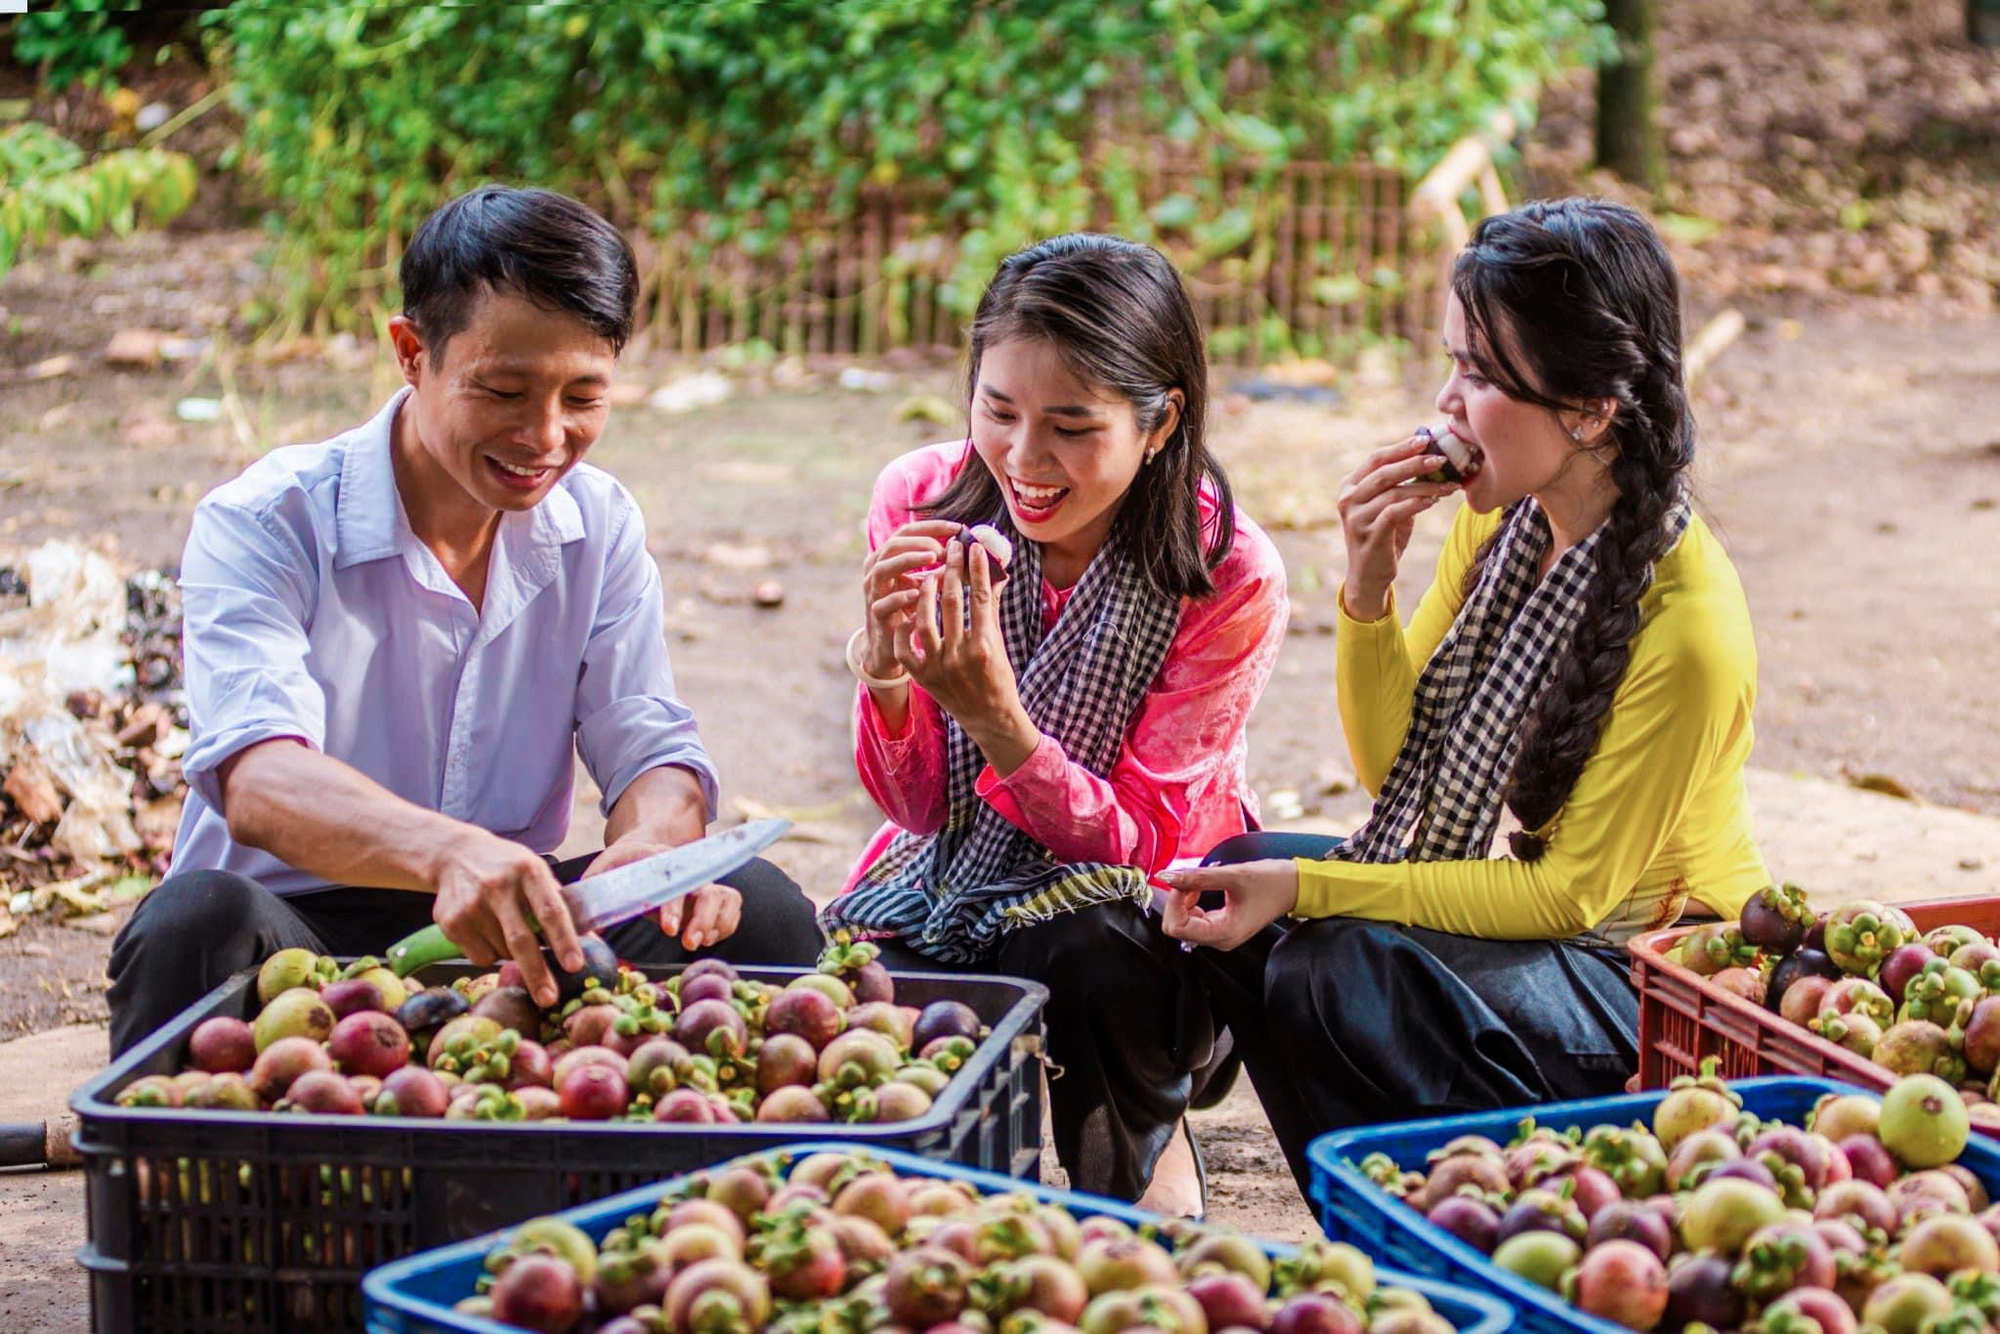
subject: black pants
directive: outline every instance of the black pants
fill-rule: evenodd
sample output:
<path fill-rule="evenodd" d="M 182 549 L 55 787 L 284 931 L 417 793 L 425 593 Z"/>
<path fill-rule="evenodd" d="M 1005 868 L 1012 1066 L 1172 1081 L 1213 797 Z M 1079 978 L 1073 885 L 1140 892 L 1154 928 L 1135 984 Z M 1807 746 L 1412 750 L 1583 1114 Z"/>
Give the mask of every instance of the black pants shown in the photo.
<path fill-rule="evenodd" d="M 1355 1125 L 1617 1093 L 1637 1065 L 1637 1003 L 1621 953 L 1558 941 L 1495 941 L 1348 918 L 1330 918 L 1273 926 L 1232 952 L 1197 951 L 1219 1022 L 1228 1024 L 1303 1193 L 1310 1183 L 1305 1147 L 1319 1134 Z M 1322 856 L 1340 840 L 1317 836 L 1249 834 L 1228 840 L 1210 854 L 1210 862 L 1233 863 L 1272 857 Z"/>
<path fill-rule="evenodd" d="M 302 947 L 337 956 L 380 954 L 402 937 L 432 922 L 431 894 L 369 888 L 334 888 L 281 898 L 247 877 L 223 871 L 195 871 L 169 877 L 146 896 L 115 940 L 108 967 L 111 1055 L 119 1056 L 239 970 L 254 967 L 280 948 Z M 605 938 L 621 958 L 637 964 L 675 965 L 697 956 L 715 956 L 739 964 L 810 967 L 823 943 L 812 905 L 784 872 L 761 858 L 721 879 L 743 894 L 742 923 L 730 938 L 692 953 L 662 932 L 651 915 L 612 928 Z M 575 879 L 590 859 L 586 856 L 556 865 L 558 880 Z"/>
<path fill-rule="evenodd" d="M 1088 908 L 1004 933 L 994 958 L 976 971 L 1039 981 L 1051 991 L 1046 1013 L 1052 1129 L 1057 1153 L 1074 1189 L 1128 1201 L 1136 1200 L 1150 1182 L 1154 1166 L 1188 1108 L 1193 1072 L 1208 1061 L 1214 1038 L 1204 998 L 1187 954 L 1160 931 L 1157 920 L 1122 902 Z M 967 971 L 966 965 L 937 963 L 900 941 L 883 941 L 883 962 L 895 971 Z"/>

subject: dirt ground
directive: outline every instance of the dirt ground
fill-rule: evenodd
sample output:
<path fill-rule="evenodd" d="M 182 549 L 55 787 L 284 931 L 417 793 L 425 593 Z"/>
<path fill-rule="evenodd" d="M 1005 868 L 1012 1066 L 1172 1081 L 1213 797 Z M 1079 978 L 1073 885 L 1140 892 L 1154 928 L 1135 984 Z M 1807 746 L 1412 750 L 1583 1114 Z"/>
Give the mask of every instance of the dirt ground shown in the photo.
<path fill-rule="evenodd" d="M 1718 18 L 1734 0 L 1672 7 L 1665 55 L 1673 98 L 1678 208 L 1712 213 L 1740 176 L 1747 215 L 1724 218 L 1741 245 L 1682 248 L 1695 326 L 1731 301 L 1749 317 L 1748 331 L 1698 387 L 1701 505 L 1738 562 L 1756 623 L 1761 665 L 1756 764 L 1768 811 L 1799 830 L 1837 788 L 1782 779 L 1888 780 L 1929 806 L 2000 818 L 2000 714 L 1990 699 L 2000 619 L 2000 319 L 1977 294 L 1975 244 L 1991 244 L 1992 200 L 1939 242 L 1941 290 L 1898 268 L 1860 296 L 1852 234 L 1794 178 L 1910 156 L 1940 117 L 1922 103 L 1855 148 L 1770 102 L 1769 43 Z M 896 452 L 952 432 L 921 411 L 953 396 L 953 367 L 899 364 L 872 390 L 841 388 L 839 363 L 731 369 L 726 401 L 680 415 L 643 405 L 649 394 L 689 373 L 636 349 L 626 359 L 627 395 L 592 460 L 623 478 L 645 507 L 666 585 L 672 661 L 722 769 L 729 818 L 783 812 L 798 825 L 776 858 L 812 894 L 829 894 L 878 818 L 851 773 L 846 722 L 852 688 L 840 650 L 858 615 L 859 524 L 872 476 Z M 386 360 L 365 344 L 267 350 L 215 341 L 203 355 L 149 371 L 108 369 L 98 357 L 115 330 L 130 326 L 217 337 L 256 286 L 260 236 L 248 231 L 179 230 L 120 242 L 69 245 L 0 279 L 0 557 L 53 536 L 107 543 L 131 567 L 175 563 L 195 499 L 273 446 L 322 438 L 361 421 L 395 385 Z M 1246 512 L 1274 533 L 1290 574 L 1294 617 L 1278 670 L 1252 724 L 1251 776 L 1275 823 L 1347 828 L 1366 813 L 1347 766 L 1331 692 L 1332 632 L 1341 561 L 1333 492 L 1358 455 L 1430 416 L 1436 357 L 1342 367 L 1337 402 L 1253 401 L 1221 382 L 1213 431 Z M 101 1053 L 101 1038 L 73 1026 L 102 1021 L 105 936 L 36 917 L 0 946 L 0 1070 L 33 1072 L 0 1088 L 0 1121 L 52 1112 Z M 77 1329 L 85 1319 L 79 1178 L 0 1174 L 0 1323 L 21 1328 Z M 1311 1227 L 1247 1086 L 1197 1120 L 1209 1163 L 1212 1215 L 1282 1238 Z M 1910 896 L 1984 888 L 2000 869 L 2000 842 L 1980 823 L 1953 864 L 1897 889 Z M 1581 107 L 1573 90 L 1554 95 L 1530 164 L 1547 172 L 1574 158 Z M 1968 197 L 1994 193 L 1991 132 L 1935 174 Z M 1955 115 L 2000 85 L 2000 64 L 1952 57 Z M 1405 603 L 1421 589 L 1449 516 L 1427 518 L 1405 565 Z M 1811 882 L 1832 874 L 1794 837 L 1772 871 Z M 1789 24 L 1831 23 L 1860 4 L 1791 5 Z M 1814 34 L 1815 62 L 1883 48 Z M 187 398 L 224 401 L 219 421 L 183 421 L 176 404 Z M 23 369 L 57 356 L 76 359 L 67 373 L 35 381 Z M 781 607 L 754 606 L 750 590 L 768 578 L 784 585 Z M 582 810 L 571 846 L 588 843 L 596 823 Z M 1899 59 L 1914 49 L 1906 32 L 1888 44 Z M 1731 95 L 1754 76 L 1761 101 Z M 1884 66 L 1863 60 L 1866 93 Z M 1927 190 L 1899 175 L 1884 189 Z"/>

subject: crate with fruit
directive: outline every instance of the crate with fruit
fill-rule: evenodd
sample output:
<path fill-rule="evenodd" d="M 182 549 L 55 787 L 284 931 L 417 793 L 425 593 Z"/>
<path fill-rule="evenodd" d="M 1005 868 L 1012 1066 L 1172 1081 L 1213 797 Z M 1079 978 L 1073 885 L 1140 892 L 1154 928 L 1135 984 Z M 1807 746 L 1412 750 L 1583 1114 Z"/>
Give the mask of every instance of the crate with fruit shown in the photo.
<path fill-rule="evenodd" d="M 1930 1074 L 1906 1076 L 1882 1094 L 1821 1080 L 1785 1078 L 1725 1083 L 1710 1071 L 1659 1093 L 1336 1133 L 1313 1144 L 1315 1193 L 1328 1234 L 1373 1247 L 1393 1262 L 1504 1294 L 1519 1304 L 1523 1328 L 1541 1331 L 1754 1330 L 1764 1334 L 1920 1334 L 2000 1323 L 2000 1215 L 1988 1195 L 2000 1188 L 2000 1150 L 1972 1134 L 1966 1106 L 1953 1086 Z"/>
<path fill-rule="evenodd" d="M 179 1073 L 145 1075 L 117 1090 L 116 1105 L 228 1112 L 268 1111 L 482 1121 L 899 1122 L 923 1116 L 991 1030 L 969 1005 L 947 997 L 918 1008 L 895 1003 L 895 982 L 867 942 L 830 946 L 817 969 L 778 982 L 758 980 L 719 960 L 702 960 L 663 980 L 619 965 L 597 937 L 587 937 L 585 970 L 562 974 L 556 1008 L 538 1008 L 510 960 L 494 971 L 413 987 L 369 957 L 345 965 L 298 948 L 279 951 L 258 970 L 254 1018 L 214 1014 L 193 1027 Z"/>
<path fill-rule="evenodd" d="M 177 1310 L 214 1309 L 227 1328 L 360 1328 L 359 1276 L 369 1266 L 798 1136 L 800 1129 L 1016 1174 L 1035 1172 L 1040 1152 L 1040 986 L 1012 979 L 931 974 L 889 975 L 867 944 L 836 943 L 815 970 L 738 968 L 708 960 L 677 970 L 623 968 L 595 941 L 551 1010 L 539 1009 L 512 970 L 437 964 L 406 980 L 366 959 L 343 963 L 288 949 L 226 984 L 82 1087 L 74 1099 L 90 1201 L 93 1316 L 98 1329 L 165 1327 Z"/>
<path fill-rule="evenodd" d="M 1642 1081 L 1660 1084 L 1666 1068 L 1714 1054 L 1728 1073 L 1816 1073 L 1882 1089 L 1905 1073 L 1932 1073 L 1960 1087 L 1979 1129 L 2000 1130 L 2000 1106 L 1992 1105 L 1992 1086 L 2000 1059 L 2000 949 L 1981 927 L 1992 925 L 1992 905 L 1982 900 L 1897 907 L 1863 899 L 1815 914 L 1795 887 L 1782 885 L 1752 896 L 1739 922 L 1712 923 L 1634 941 L 1634 977 L 1641 991 L 1641 1044 L 1682 1046 L 1670 1063 L 1642 1050 Z M 1664 1009 L 1695 1019 L 1695 1043 L 1675 1043 L 1665 1034 Z"/>
<path fill-rule="evenodd" d="M 379 1270 L 367 1279 L 370 1329 L 386 1334 L 505 1329 L 558 1334 L 820 1334 L 1061 1334 L 1117 1334 L 1136 1329 L 1182 1334 L 1241 1329 L 1286 1334 L 1499 1334 L 1511 1323 L 1503 1305 L 1450 1287 L 1381 1270 L 1355 1247 L 1317 1241 L 1295 1250 L 1261 1243 L 1231 1229 L 1157 1218 L 1099 1198 L 1066 1194 L 898 1154 L 807 1144 L 732 1161 L 661 1185 Z"/>

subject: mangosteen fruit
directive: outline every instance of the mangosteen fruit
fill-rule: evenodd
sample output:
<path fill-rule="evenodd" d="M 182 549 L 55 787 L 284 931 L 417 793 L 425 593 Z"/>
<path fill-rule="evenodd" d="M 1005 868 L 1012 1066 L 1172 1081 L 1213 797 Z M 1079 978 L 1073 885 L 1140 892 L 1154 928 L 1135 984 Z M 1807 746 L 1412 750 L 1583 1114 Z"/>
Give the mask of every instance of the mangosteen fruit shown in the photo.
<path fill-rule="evenodd" d="M 580 1326 L 585 1312 L 585 1288 L 575 1268 L 553 1255 L 529 1252 L 512 1260 L 496 1279 L 491 1293 L 493 1321 L 544 1334 L 569 1334 Z"/>
<path fill-rule="evenodd" d="M 1869 1294 L 1861 1311 L 1862 1321 L 1889 1334 L 1914 1334 L 1932 1324 L 1950 1318 L 1955 1304 L 1952 1293 L 1939 1279 L 1929 1274 L 1905 1272 L 1885 1280 Z"/>
<path fill-rule="evenodd" d="M 602 1064 L 582 1064 L 571 1070 L 556 1089 L 564 1115 L 575 1120 L 608 1120 L 622 1115 L 629 1105 L 630 1093 L 623 1073 Z"/>
<path fill-rule="evenodd" d="M 320 998 L 338 1019 L 363 1011 L 385 1012 L 391 1009 L 386 1003 L 379 987 L 370 981 L 359 978 L 332 981 L 319 990 Z"/>
<path fill-rule="evenodd" d="M 1664 1263 L 1651 1249 L 1634 1241 L 1612 1238 L 1586 1250 L 1575 1269 L 1561 1279 L 1561 1291 L 1565 1299 L 1585 1313 L 1636 1330 L 1651 1330 L 1664 1316 L 1669 1296 L 1668 1278 Z"/>
<path fill-rule="evenodd" d="M 891 1040 L 871 1030 L 851 1030 L 833 1039 L 820 1052 L 817 1070 L 821 1081 L 840 1082 L 847 1087 L 869 1084 L 892 1074 L 902 1064 L 902 1058 Z"/>
<path fill-rule="evenodd" d="M 831 1119 L 828 1109 L 810 1087 L 802 1084 L 786 1084 L 766 1095 L 758 1106 L 755 1119 L 761 1123 L 821 1123 Z"/>
<path fill-rule="evenodd" d="M 1268 1327 L 1270 1334 L 1359 1334 L 1363 1327 L 1360 1319 L 1351 1308 L 1333 1292 L 1306 1292 L 1290 1296 L 1270 1317 Z"/>
<path fill-rule="evenodd" d="M 298 988 L 316 989 L 325 978 L 320 967 L 320 956 L 308 949 L 295 947 L 279 950 L 267 958 L 258 971 L 256 989 L 260 1005 L 267 1005 L 285 991 Z"/>
<path fill-rule="evenodd" d="M 196 1069 L 212 1073 L 248 1071 L 254 1064 L 259 1051 L 251 1024 L 230 1016 L 214 1016 L 198 1024 L 189 1038 L 189 1060 Z"/>
<path fill-rule="evenodd" d="M 1582 1258 L 1582 1249 L 1575 1240 L 1560 1232 L 1533 1230 L 1519 1233 L 1500 1242 L 1491 1256 L 1493 1263 L 1503 1270 L 1552 1291 L 1558 1287 L 1562 1275 Z"/>
<path fill-rule="evenodd" d="M 923 1008 L 914 1026 L 911 1044 L 920 1051 L 934 1041 L 944 1037 L 963 1037 L 976 1042 L 981 1035 L 981 1022 L 976 1012 L 962 1002 L 947 999 L 933 1002 Z"/>
<path fill-rule="evenodd" d="M 655 1102 L 654 1119 L 663 1122 L 688 1123 L 714 1123 L 717 1119 L 716 1109 L 706 1094 L 692 1088 L 675 1088 L 662 1096 Z"/>
<path fill-rule="evenodd" d="M 583 956 L 582 967 L 573 972 L 563 969 L 551 951 L 544 946 L 543 961 L 557 981 L 558 1007 L 578 998 L 594 982 L 608 988 L 615 986 L 619 977 L 619 963 L 615 953 L 602 937 L 594 933 L 585 933 L 577 938 Z"/>
<path fill-rule="evenodd" d="M 2000 1272 L 2000 1245 L 1980 1222 L 1968 1215 L 1941 1213 L 1918 1220 L 1903 1237 L 1897 1259 L 1906 1272 L 1922 1272 L 1943 1279 L 1956 1272 L 1969 1269 L 1988 1274 Z"/>
<path fill-rule="evenodd" d="M 720 973 L 710 972 L 690 978 L 683 976 L 677 994 L 682 1008 L 704 1000 L 730 1001 L 734 994 L 734 981 Z"/>
<path fill-rule="evenodd" d="M 251 1086 L 264 1101 L 273 1103 L 286 1096 L 292 1084 L 305 1073 L 332 1070 L 332 1060 L 320 1042 L 306 1037 L 279 1038 L 261 1050 L 250 1076 Z"/>
<path fill-rule="evenodd" d="M 771 1293 L 763 1274 L 734 1259 L 716 1258 L 697 1262 L 676 1274 L 669 1286 L 663 1308 L 665 1319 L 676 1334 L 692 1334 L 711 1329 L 761 1330 L 771 1314 Z"/>
<path fill-rule="evenodd" d="M 435 1073 L 421 1066 L 406 1065 L 385 1076 L 372 1108 L 376 1115 L 402 1116 L 429 1119 L 442 1118 L 450 1100 L 450 1090 Z"/>
<path fill-rule="evenodd" d="M 363 1111 L 360 1097 L 347 1079 L 331 1070 L 309 1070 L 295 1079 L 287 1091 L 284 1100 L 300 1111 L 319 1114 L 358 1115 Z"/>
<path fill-rule="evenodd" d="M 910 1120 L 926 1115 L 933 1106 L 932 1096 L 919 1086 L 892 1078 L 873 1089 L 875 1104 L 874 1121 L 882 1123 Z"/>
<path fill-rule="evenodd" d="M 409 1038 L 393 1017 L 378 1010 L 358 1010 L 342 1019 L 335 1025 L 327 1041 L 328 1053 L 339 1069 L 348 1074 L 368 1075 L 380 1079 L 407 1063 L 410 1049 Z"/>
<path fill-rule="evenodd" d="M 1731 1284 L 1732 1262 L 1718 1255 L 1697 1253 L 1680 1256 L 1668 1270 L 1669 1294 L 1664 1321 L 1670 1329 L 1700 1324 L 1720 1331 L 1739 1328 L 1744 1309 L 1744 1300 Z"/>
<path fill-rule="evenodd" d="M 1956 1160 L 1969 1140 L 1970 1124 L 1965 1105 L 1956 1088 L 1934 1075 L 1916 1074 L 1902 1078 L 1884 1095 L 1877 1132 L 1883 1144 L 1902 1164 L 1913 1169 L 1931 1168 Z"/>
<path fill-rule="evenodd" d="M 823 991 L 812 988 L 793 986 L 786 989 L 771 1001 L 765 1012 L 764 1023 L 767 1032 L 796 1035 L 806 1040 L 817 1050 L 823 1048 L 846 1028 L 846 1016 Z"/>
<path fill-rule="evenodd" d="M 208 1110 L 229 1111 L 257 1111 L 260 1107 L 258 1096 L 242 1073 L 225 1071 L 209 1076 L 204 1083 L 188 1091 L 185 1101 L 187 1106 Z"/>
<path fill-rule="evenodd" d="M 711 1000 L 698 1002 L 681 1010 L 673 1036 L 692 1053 L 703 1053 L 719 1059 L 741 1057 L 748 1047 L 748 1030 L 745 1021 L 732 1004 L 722 1001 Z"/>
<path fill-rule="evenodd" d="M 886 1268 L 883 1301 L 893 1321 L 915 1330 L 925 1330 L 956 1318 L 964 1308 L 973 1271 L 971 1265 L 958 1254 L 935 1246 L 924 1246 L 899 1253 Z"/>
<path fill-rule="evenodd" d="M 1694 1190 L 1683 1209 L 1680 1225 L 1682 1239 L 1691 1247 L 1735 1256 L 1756 1229 L 1782 1220 L 1786 1207 L 1776 1191 L 1753 1181 L 1720 1175 L 1724 1170 L 1750 1165 L 1741 1160 L 1721 1167 Z"/>
<path fill-rule="evenodd" d="M 1499 1215 L 1491 1205 L 1471 1195 L 1452 1195 L 1440 1200 L 1431 1206 L 1426 1215 L 1430 1222 L 1484 1254 L 1491 1254 L 1498 1243 Z"/>
<path fill-rule="evenodd" d="M 530 1037 L 541 1032 L 542 1012 L 524 986 L 497 986 L 471 1006 L 471 1013 L 493 1019 L 503 1028 L 514 1030 Z"/>
<path fill-rule="evenodd" d="M 330 1035 L 335 1021 L 333 1013 L 314 991 L 296 987 L 280 993 L 262 1009 L 253 1024 L 253 1037 L 260 1052 L 277 1040 L 287 1037 L 300 1037 L 321 1043 Z"/>

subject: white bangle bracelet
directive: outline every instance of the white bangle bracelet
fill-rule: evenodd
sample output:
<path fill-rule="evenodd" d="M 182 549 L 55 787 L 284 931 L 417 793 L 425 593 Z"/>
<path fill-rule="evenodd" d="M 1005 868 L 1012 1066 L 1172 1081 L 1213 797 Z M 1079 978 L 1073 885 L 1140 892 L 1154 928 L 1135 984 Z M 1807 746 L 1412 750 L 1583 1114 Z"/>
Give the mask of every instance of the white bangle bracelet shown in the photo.
<path fill-rule="evenodd" d="M 845 656 L 847 665 L 852 673 L 863 685 L 875 690 L 889 691 L 906 686 L 910 677 L 905 670 L 894 677 L 886 678 L 873 676 L 866 672 L 861 664 L 860 657 L 863 641 L 867 632 L 865 626 L 856 630 L 847 643 Z"/>

